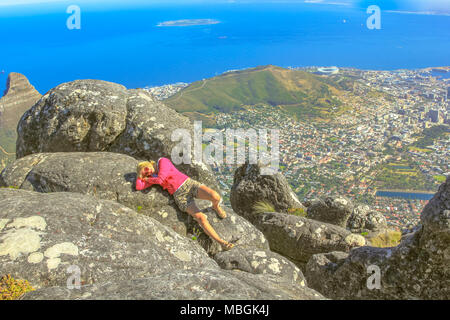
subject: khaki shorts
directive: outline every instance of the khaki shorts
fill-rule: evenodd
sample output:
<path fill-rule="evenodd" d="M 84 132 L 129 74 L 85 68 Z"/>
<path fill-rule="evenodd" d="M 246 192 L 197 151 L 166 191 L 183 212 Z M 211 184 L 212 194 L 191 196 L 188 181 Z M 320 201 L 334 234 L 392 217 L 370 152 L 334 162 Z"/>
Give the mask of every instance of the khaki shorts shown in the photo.
<path fill-rule="evenodd" d="M 196 197 L 198 189 L 201 185 L 201 183 L 193 179 L 189 178 L 175 191 L 173 195 L 175 202 L 181 211 L 186 212 L 187 212 L 187 209 L 190 204 L 194 203 L 194 198 Z"/>

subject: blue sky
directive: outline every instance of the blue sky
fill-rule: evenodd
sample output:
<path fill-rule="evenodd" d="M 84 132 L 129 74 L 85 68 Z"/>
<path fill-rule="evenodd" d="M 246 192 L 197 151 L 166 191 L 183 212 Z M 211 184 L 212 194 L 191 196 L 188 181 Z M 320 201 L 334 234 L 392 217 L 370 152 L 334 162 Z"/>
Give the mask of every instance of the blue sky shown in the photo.
<path fill-rule="evenodd" d="M 159 3 L 202 3 L 218 3 L 222 2 L 243 3 L 274 2 L 282 2 L 286 3 L 305 2 L 318 4 L 339 5 L 350 5 L 365 8 L 371 5 L 378 5 L 383 10 L 413 11 L 416 12 L 426 12 L 445 13 L 450 14 L 450 0 L 129 0 L 125 3 L 140 3 L 144 4 Z M 97 4 L 124 4 L 123 0 L 43 0 L 0 0 L 0 6 L 10 6 L 21 5 L 61 3 L 80 4 L 84 3 Z"/>

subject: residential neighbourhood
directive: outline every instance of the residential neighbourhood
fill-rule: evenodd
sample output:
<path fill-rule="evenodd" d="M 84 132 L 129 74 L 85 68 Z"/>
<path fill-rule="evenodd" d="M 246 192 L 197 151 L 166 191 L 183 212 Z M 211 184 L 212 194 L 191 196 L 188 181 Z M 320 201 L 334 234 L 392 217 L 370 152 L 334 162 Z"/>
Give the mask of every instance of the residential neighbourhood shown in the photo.
<path fill-rule="evenodd" d="M 388 217 L 390 224 L 399 228 L 417 223 L 419 215 L 427 200 L 415 199 L 414 192 L 433 194 L 450 170 L 448 162 L 450 151 L 448 83 L 421 71 L 365 71 L 353 69 L 340 69 L 341 74 L 359 78 L 355 87 L 356 94 L 349 94 L 345 103 L 353 105 L 353 111 L 338 117 L 329 122 L 315 123 L 294 119 L 282 110 L 276 111 L 271 107 L 260 106 L 236 113 L 221 113 L 216 116 L 217 126 L 223 132 L 228 128 L 278 129 L 280 134 L 280 168 L 301 200 L 328 195 L 345 195 L 358 202 L 368 203 Z M 233 179 L 234 166 L 223 165 L 216 168 L 220 175 L 220 180 L 230 189 Z M 417 141 L 423 138 L 423 131 L 438 128 L 444 130 L 444 134 L 434 137 L 431 144 L 421 147 L 417 146 Z M 407 199 L 377 196 L 377 190 L 403 190 L 412 194 L 412 198 Z M 389 95 L 370 95 L 365 92 L 369 86 Z M 396 184 L 388 179 L 398 177 Z"/>

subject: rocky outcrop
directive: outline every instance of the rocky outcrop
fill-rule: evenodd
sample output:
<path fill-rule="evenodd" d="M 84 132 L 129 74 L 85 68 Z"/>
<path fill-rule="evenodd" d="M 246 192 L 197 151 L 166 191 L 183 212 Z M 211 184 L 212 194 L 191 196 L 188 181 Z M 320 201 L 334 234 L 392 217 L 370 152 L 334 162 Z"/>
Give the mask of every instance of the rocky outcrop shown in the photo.
<path fill-rule="evenodd" d="M 313 254 L 335 251 L 348 251 L 353 248 L 365 245 L 365 241 L 363 237 L 359 235 L 353 234 L 346 230 L 337 226 L 297 216 L 281 213 L 262 213 L 254 221 L 255 226 L 264 234 L 268 241 L 272 250 L 292 260 L 302 267 L 310 259 Z"/>
<path fill-rule="evenodd" d="M 0 100 L 0 126 L 4 121 L 8 121 L 8 124 L 16 125 L 22 114 L 32 106 L 41 98 L 41 94 L 32 86 L 27 78 L 23 74 L 13 72 L 9 74 L 4 95 Z M 9 110 L 11 110 L 6 116 L 5 112 Z M 8 119 L 4 118 L 8 116 Z"/>
<path fill-rule="evenodd" d="M 100 200 L 91 196 L 72 193 L 61 192 L 45 194 L 30 191 L 0 188 L 0 264 L 2 274 L 11 274 L 20 279 L 27 279 L 34 287 L 66 286 L 68 277 L 67 269 L 71 266 L 79 267 L 82 284 L 104 283 L 110 281 L 126 281 L 151 276 L 172 270 L 181 270 L 193 268 L 207 268 L 220 269 L 217 265 L 197 243 L 176 233 L 152 218 L 141 215 L 132 210 L 113 201 Z"/>
<path fill-rule="evenodd" d="M 185 236 L 188 232 L 188 216 L 180 211 L 167 191 L 163 190 L 160 186 L 153 186 L 143 191 L 136 191 L 135 188 L 137 160 L 129 156 L 123 154 L 104 152 L 62 152 L 58 153 L 46 153 L 34 154 L 18 159 L 6 168 L 0 176 L 0 186 L 13 187 L 40 192 L 73 192 L 95 196 L 100 199 L 116 201 L 141 214 L 149 216 L 161 222 L 181 235 Z"/>
<path fill-rule="evenodd" d="M 307 218 L 328 223 L 336 225 L 345 228 L 347 224 L 348 219 L 352 213 L 354 207 L 351 201 L 344 197 L 327 197 L 323 199 L 318 199 L 311 202 L 307 209 Z"/>
<path fill-rule="evenodd" d="M 272 275 L 256 275 L 245 272 L 210 269 L 194 269 L 190 270 L 177 270 L 147 277 L 142 279 L 90 285 L 81 287 L 81 289 L 70 290 L 64 287 L 58 287 L 46 288 L 31 292 L 24 296 L 23 300 L 62 300 L 66 299 L 97 300 L 207 300 L 317 300 L 325 299 L 322 295 L 304 286 L 298 285 L 287 279 Z"/>
<path fill-rule="evenodd" d="M 15 147 L 17 136 L 16 128 L 20 118 L 24 112 L 33 106 L 41 97 L 40 93 L 31 85 L 26 77 L 18 73 L 12 73 L 8 75 L 7 86 L 5 94 L 0 100 L 0 171 L 10 163 L 15 160 Z"/>
<path fill-rule="evenodd" d="M 2 273 L 11 274 L 16 278 L 28 280 L 37 290 L 25 296 L 24 299 L 300 299 L 325 299 L 322 295 L 291 279 L 276 275 L 260 275 L 243 272 L 222 270 L 195 241 L 179 235 L 150 217 L 142 215 L 113 201 L 97 199 L 91 196 L 67 192 L 42 193 L 0 187 L 0 263 Z M 79 276 L 81 289 L 70 289 L 69 285 L 78 285 L 75 279 Z"/>
<path fill-rule="evenodd" d="M 306 286 L 306 281 L 301 270 L 292 262 L 280 255 L 269 250 L 253 249 L 246 249 L 241 247 L 237 247 L 233 250 L 218 253 L 214 258 L 221 268 L 229 270 L 239 270 L 255 274 L 270 274 L 289 279 L 301 286 Z"/>
<path fill-rule="evenodd" d="M 353 211 L 347 222 L 347 228 L 353 232 L 358 233 L 373 231 L 377 231 L 387 229 L 387 223 L 386 219 L 383 214 L 376 211 L 372 209 L 367 205 L 356 205 Z"/>
<path fill-rule="evenodd" d="M 131 157 L 123 154 L 104 152 L 62 152 L 60 153 L 49 153 L 33 154 L 17 160 L 5 169 L 0 176 L 0 186 L 11 187 L 40 192 L 73 192 L 90 195 L 102 199 L 115 201 L 143 215 L 150 216 L 183 236 L 199 232 L 197 242 L 212 256 L 223 249 L 203 233 L 197 222 L 179 210 L 172 197 L 159 186 L 153 186 L 143 191 L 135 191 L 136 172 L 135 172 L 138 161 Z M 269 245 L 264 236 L 256 227 L 230 209 L 225 207 L 228 217 L 223 220 L 218 218 L 209 201 L 198 201 L 198 205 L 208 218 L 210 223 L 221 237 L 238 245 L 251 248 L 268 249 Z"/>
<path fill-rule="evenodd" d="M 234 211 L 243 216 L 258 228 L 268 240 L 271 249 L 294 262 L 297 266 L 304 267 L 313 254 L 338 250 L 348 251 L 352 248 L 364 245 L 365 241 L 362 236 L 354 234 L 338 226 L 286 213 L 294 209 L 305 209 L 291 189 L 284 176 L 280 174 L 270 175 L 262 175 L 260 166 L 246 163 L 236 170 L 230 196 L 230 200 Z M 349 217 L 351 202 L 338 206 L 338 201 L 335 206 L 330 205 L 326 209 L 335 209 L 330 212 L 339 217 L 338 210 Z M 276 212 L 257 212 L 254 205 L 263 202 L 270 204 Z M 308 211 L 311 207 L 315 208 L 315 204 L 309 204 Z"/>
<path fill-rule="evenodd" d="M 247 163 L 237 169 L 234 175 L 234 181 L 231 189 L 230 200 L 232 207 L 236 212 L 251 221 L 253 220 L 254 210 L 255 203 L 265 202 L 270 204 L 276 212 L 287 212 L 291 209 L 304 208 L 300 201 L 290 187 L 289 184 L 283 175 L 279 173 L 272 175 L 262 175 L 260 166 Z"/>
<path fill-rule="evenodd" d="M 421 226 L 417 231 L 403 238 L 402 242 L 397 247 L 389 248 L 380 248 L 366 247 L 354 249 L 349 253 L 331 253 L 314 255 L 308 262 L 305 275 L 309 286 L 319 291 L 328 297 L 338 299 L 450 299 L 450 177 L 447 177 L 446 182 L 440 186 L 439 190 L 421 212 Z M 376 276 L 379 276 L 379 287 L 376 282 Z M 378 269 L 379 273 L 374 274 Z"/>
<path fill-rule="evenodd" d="M 157 100 L 145 90 L 128 90 L 121 85 L 104 81 L 92 80 L 79 80 L 62 84 L 48 92 L 42 99 L 23 115 L 17 127 L 18 135 L 16 151 L 18 158 L 37 153 L 50 152 L 84 152 L 107 151 L 126 154 L 140 160 L 156 160 L 160 157 L 167 157 L 172 158 L 172 152 L 180 145 L 179 141 L 172 141 L 172 133 L 176 130 L 184 129 L 188 139 L 193 137 L 193 127 L 187 117 L 181 115 Z M 181 171 L 213 188 L 217 188 L 217 183 L 211 170 L 205 163 L 193 161 L 189 164 L 185 163 L 177 166 Z M 192 140 L 188 145 L 192 148 Z"/>
<path fill-rule="evenodd" d="M 239 270 L 255 274 L 270 274 L 290 281 L 295 285 L 306 287 L 306 280 L 297 266 L 282 256 L 270 251 L 268 242 L 262 233 L 253 225 L 230 209 L 225 207 L 227 218 L 220 220 L 208 201 L 197 200 L 197 204 L 204 213 L 215 230 L 226 240 L 234 243 L 236 247 L 229 251 L 223 252 L 221 247 L 204 233 L 195 221 L 186 214 L 179 212 L 170 195 L 158 186 L 151 187 L 145 192 L 137 192 L 134 188 L 136 177 L 135 170 L 137 162 L 134 158 L 123 154 L 107 152 L 58 152 L 33 154 L 19 159 L 5 169 L 0 176 L 0 185 L 23 189 L 51 195 L 60 194 L 75 204 L 81 201 L 75 197 L 71 197 L 72 193 L 99 199 L 116 201 L 132 210 L 138 211 L 138 217 L 145 216 L 153 218 L 182 235 L 187 236 L 196 235 L 195 241 L 184 238 L 195 246 L 201 247 L 225 269 Z M 60 208 L 69 214 L 71 210 L 67 210 L 57 203 L 53 203 L 54 208 Z M 13 269 L 13 274 L 17 274 L 17 270 Z M 81 207 L 80 211 L 88 211 Z M 110 228 L 117 228 L 111 224 Z"/>

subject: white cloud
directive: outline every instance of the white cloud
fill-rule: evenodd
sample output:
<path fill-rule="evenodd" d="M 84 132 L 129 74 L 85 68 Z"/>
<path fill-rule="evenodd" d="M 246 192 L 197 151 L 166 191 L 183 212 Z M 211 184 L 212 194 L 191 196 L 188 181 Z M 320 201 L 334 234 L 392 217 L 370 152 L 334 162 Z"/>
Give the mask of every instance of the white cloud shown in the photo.
<path fill-rule="evenodd" d="M 450 16 L 450 13 L 443 12 L 437 11 L 411 11 L 393 10 L 385 10 L 385 12 L 394 13 L 404 14 L 408 14 L 427 15 L 439 15 Z"/>
<path fill-rule="evenodd" d="M 34 4 L 38 4 L 51 3 L 64 2 L 60 0 L 0 0 L 0 6 L 8 6 L 19 5 Z"/>
<path fill-rule="evenodd" d="M 335 5 L 345 5 L 347 6 L 352 4 L 352 1 L 345 1 L 347 2 L 341 1 L 336 1 L 318 0 L 305 0 L 304 3 L 317 4 Z"/>

